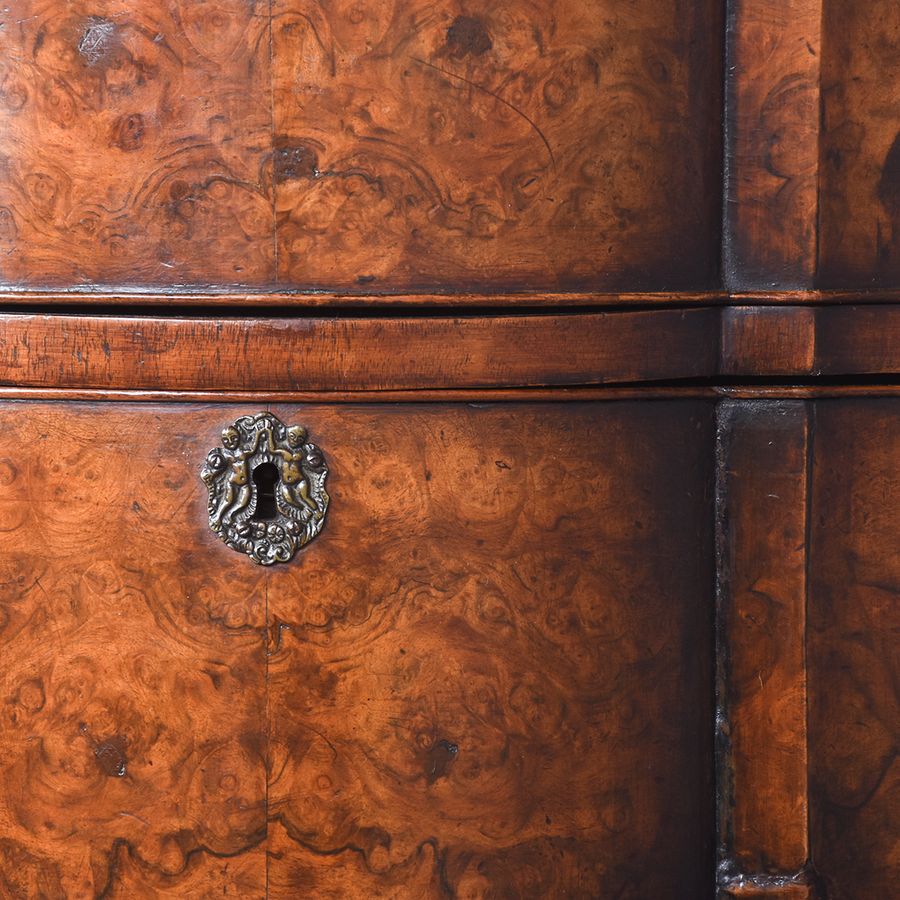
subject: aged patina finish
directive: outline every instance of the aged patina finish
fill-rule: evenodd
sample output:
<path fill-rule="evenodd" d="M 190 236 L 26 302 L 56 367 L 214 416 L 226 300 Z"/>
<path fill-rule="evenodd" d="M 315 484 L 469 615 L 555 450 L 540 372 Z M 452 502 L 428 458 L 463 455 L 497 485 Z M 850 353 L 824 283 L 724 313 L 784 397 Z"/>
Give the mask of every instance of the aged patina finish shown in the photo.
<path fill-rule="evenodd" d="M 900 554 L 900 4 L 895 0 L 8 0 L 0 5 L 0 898 L 390 900 L 888 900 L 900 879 Z"/>

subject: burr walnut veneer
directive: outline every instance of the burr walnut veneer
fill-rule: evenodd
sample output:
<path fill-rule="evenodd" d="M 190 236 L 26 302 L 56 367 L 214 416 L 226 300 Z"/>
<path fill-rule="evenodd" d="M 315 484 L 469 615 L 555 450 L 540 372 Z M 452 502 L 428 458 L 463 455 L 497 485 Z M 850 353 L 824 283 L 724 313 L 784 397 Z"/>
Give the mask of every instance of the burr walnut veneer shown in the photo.
<path fill-rule="evenodd" d="M 896 4 L 882 0 L 8 0 L 0 9 L 0 898 L 12 898 L 547 898 L 888 900 L 900 880 L 900 546 L 900 71 Z"/>

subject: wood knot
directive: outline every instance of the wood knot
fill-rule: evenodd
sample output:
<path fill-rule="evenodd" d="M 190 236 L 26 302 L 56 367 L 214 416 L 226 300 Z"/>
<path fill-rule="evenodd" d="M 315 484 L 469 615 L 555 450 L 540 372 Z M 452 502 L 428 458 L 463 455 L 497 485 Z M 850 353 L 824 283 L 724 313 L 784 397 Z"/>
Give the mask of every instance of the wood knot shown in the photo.
<path fill-rule="evenodd" d="M 480 56 L 491 50 L 493 45 L 489 34 L 483 22 L 478 18 L 466 16 L 458 16 L 448 29 L 446 37 L 446 46 L 451 57 L 455 59 L 462 59 L 468 55 Z"/>
<path fill-rule="evenodd" d="M 138 150 L 143 142 L 145 131 L 145 119 L 140 113 L 131 113 L 120 117 L 114 122 L 112 133 L 112 145 L 126 152 Z"/>
<path fill-rule="evenodd" d="M 456 743 L 443 739 L 435 742 L 423 752 L 422 757 L 424 771 L 428 784 L 433 784 L 438 780 L 447 776 L 449 767 L 458 755 L 459 747 Z"/>
<path fill-rule="evenodd" d="M 102 771 L 110 777 L 124 777 L 127 773 L 127 759 L 125 751 L 126 743 L 125 738 L 118 735 L 113 736 L 100 742 L 96 741 L 87 725 L 82 723 L 79 728 L 80 733 L 87 739 L 91 746 L 96 760 Z"/>
<path fill-rule="evenodd" d="M 278 183 L 304 178 L 312 180 L 320 177 L 319 162 L 316 149 L 305 143 L 285 143 L 276 145 L 274 157 L 274 181 Z"/>

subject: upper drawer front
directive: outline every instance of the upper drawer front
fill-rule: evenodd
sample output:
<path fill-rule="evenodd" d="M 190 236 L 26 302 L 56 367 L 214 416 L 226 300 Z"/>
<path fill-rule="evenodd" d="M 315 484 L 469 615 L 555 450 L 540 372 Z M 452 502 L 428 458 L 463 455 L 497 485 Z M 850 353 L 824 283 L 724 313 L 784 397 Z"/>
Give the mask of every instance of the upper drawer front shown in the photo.
<path fill-rule="evenodd" d="M 719 200 L 722 30 L 718 0 L 548 1 L 491 3 L 474 12 L 455 0 L 401 0 L 364 4 L 278 0 L 143 0 L 131 3 L 10 0 L 0 14 L 0 283 L 15 287 L 276 287 L 369 293 L 416 291 L 708 288 L 717 271 Z"/>
<path fill-rule="evenodd" d="M 326 456 L 330 502 L 323 531 L 289 563 L 265 569 L 223 544 L 210 529 L 201 466 L 227 426 L 259 405 L 0 403 L 0 889 L 13 896 L 148 896 L 162 890 L 178 896 L 262 896 L 267 879 L 271 897 L 622 896 L 707 898 L 712 882 L 712 403 L 675 400 L 659 403 L 314 405 L 273 407 L 284 424 L 302 424 Z"/>
<path fill-rule="evenodd" d="M 823 50 L 821 65 L 821 115 L 812 121 L 821 122 L 818 229 L 819 264 L 818 283 L 826 288 L 893 289 L 900 287 L 900 134 L 898 128 L 900 77 L 900 7 L 890 0 L 821 0 L 819 14 L 822 20 Z"/>

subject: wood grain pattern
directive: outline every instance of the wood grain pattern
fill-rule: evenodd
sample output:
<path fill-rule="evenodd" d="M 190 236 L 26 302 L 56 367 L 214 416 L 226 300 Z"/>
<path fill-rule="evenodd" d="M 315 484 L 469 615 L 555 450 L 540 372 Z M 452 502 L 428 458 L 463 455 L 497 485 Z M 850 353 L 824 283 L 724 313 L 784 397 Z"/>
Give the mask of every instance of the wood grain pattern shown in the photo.
<path fill-rule="evenodd" d="M 548 315 L 473 318 L 256 318 L 198 319 L 0 315 L 0 383 L 16 385 L 231 390 L 377 390 L 538 386 L 660 380 L 704 375 L 715 369 L 719 327 L 714 310 L 661 311 L 661 320 L 650 311 L 580 316 Z"/>
<path fill-rule="evenodd" d="M 900 302 L 900 290 L 893 288 L 881 288 L 859 287 L 851 288 L 784 290 L 731 291 L 727 294 L 734 302 L 740 304 L 765 306 L 770 305 L 843 304 L 870 305 L 890 304 Z"/>
<path fill-rule="evenodd" d="M 279 403 L 308 403 L 313 404 L 454 402 L 459 403 L 525 403 L 532 402 L 563 403 L 591 401 L 607 402 L 685 399 L 718 399 L 767 400 L 896 397 L 900 396 L 900 384 L 859 385 L 839 385 L 819 384 L 800 386 L 790 384 L 734 385 L 694 385 L 686 386 L 661 384 L 650 386 L 533 389 L 384 391 L 311 392 L 164 391 L 0 387 L 0 399 L 21 400 L 56 400 L 106 402 L 244 402 L 263 407 Z"/>
<path fill-rule="evenodd" d="M 809 611 L 810 768 L 813 863 L 829 899 L 846 900 L 893 896 L 900 876 L 900 764 L 898 758 L 900 711 L 900 662 L 898 635 L 900 628 L 900 556 L 896 542 L 900 529 L 900 403 L 896 400 L 833 401 L 817 403 L 812 507 L 811 588 Z"/>
<path fill-rule="evenodd" d="M 823 0 L 823 127 L 821 149 L 820 285 L 830 287 L 900 286 L 900 132 L 898 128 L 898 91 L 900 87 L 900 39 L 900 8 L 889 0 L 858 3 L 851 0 Z"/>
<path fill-rule="evenodd" d="M 424 287 L 450 293 L 471 290 L 709 288 L 717 277 L 721 71 L 720 12 L 715 0 L 583 4 L 508 0 L 473 11 L 455 0 L 321 3 L 310 0 L 96 0 L 11 0 L 0 12 L 0 279 L 14 286 L 76 286 L 257 285 L 383 293 Z"/>
<path fill-rule="evenodd" d="M 260 289 L 251 291 L 239 288 L 114 290 L 83 286 L 53 290 L 45 290 L 20 286 L 5 289 L 0 284 L 0 306 L 61 307 L 90 306 L 98 310 L 126 307 L 207 307 L 210 314 L 229 308 L 242 309 L 265 307 L 269 313 L 283 309 L 335 307 L 370 310 L 380 306 L 388 313 L 392 307 L 437 308 L 475 307 L 482 313 L 487 309 L 508 308 L 664 307 L 669 306 L 686 307 L 727 303 L 728 295 L 721 291 L 619 291 L 559 292 L 522 290 L 498 292 L 445 291 L 424 293 L 302 292 L 286 289 Z M 865 295 L 856 301 L 867 302 Z M 806 302 L 801 295 L 796 302 Z M 821 300 L 816 294 L 812 303 Z"/>
<path fill-rule="evenodd" d="M 888 376 L 900 374 L 900 306 L 834 307 L 811 308 L 791 307 L 629 311 L 577 315 L 371 317 L 225 318 L 217 320 L 150 317 L 0 314 L 0 385 L 84 389 L 270 393 L 275 392 L 438 391 L 632 384 L 675 380 L 770 376 Z"/>
<path fill-rule="evenodd" d="M 467 407 L 463 406 L 272 408 L 285 421 L 303 420 L 329 457 L 330 522 L 296 565 L 266 573 L 270 628 L 270 897 L 709 897 L 712 891 L 711 706 L 711 601 L 712 405 L 690 402 Z"/>
<path fill-rule="evenodd" d="M 817 896 L 812 886 L 804 884 L 755 884 L 750 883 L 726 889 L 720 895 L 721 900 L 742 900 L 746 898 L 750 900 L 816 900 Z"/>
<path fill-rule="evenodd" d="M 288 391 L 270 392 L 235 391 L 161 391 L 0 387 L 0 399 L 26 399 L 153 402 L 240 402 L 264 406 L 280 403 L 312 403 L 316 404 L 453 402 L 460 403 L 518 403 L 539 402 L 560 403 L 591 401 L 690 399 L 714 399 L 731 390 L 704 386 L 676 387 L 662 385 L 615 388 L 602 387 L 586 388 L 522 388 L 500 389 L 381 391 L 319 392 Z M 895 395 L 900 394 L 900 386 L 877 389 Z M 851 396 L 853 388 L 830 389 Z M 794 391 L 815 389 L 780 388 L 792 397 Z M 774 396 L 773 389 L 766 387 L 764 397 Z"/>
<path fill-rule="evenodd" d="M 209 564 L 216 540 L 205 524 L 205 497 L 193 463 L 205 453 L 214 428 L 198 433 L 198 419 L 184 406 L 0 403 L 0 887 L 3 897 L 23 898 L 264 896 L 265 880 L 264 589 L 254 568 Z"/>
<path fill-rule="evenodd" d="M 274 228 L 270 193 L 265 189 L 265 165 L 271 158 L 271 130 L 268 3 L 261 0 L 143 0 L 138 4 L 114 0 L 9 0 L 0 11 L 0 280 L 8 284 L 65 285 L 266 284 L 274 279 Z"/>
<path fill-rule="evenodd" d="M 484 314 L 506 307 L 529 309 L 539 307 L 590 311 L 590 307 L 645 307 L 649 308 L 715 306 L 808 306 L 850 304 L 860 306 L 896 305 L 900 300 L 900 290 L 891 288 L 756 290 L 652 291 L 541 291 L 525 290 L 494 292 L 448 291 L 423 293 L 305 292 L 287 289 L 199 288 L 114 289 L 84 285 L 49 290 L 24 286 L 0 286 L 0 305 L 5 307 L 62 308 L 92 307 L 98 312 L 112 312 L 118 307 L 157 307 L 168 308 L 207 307 L 211 316 L 229 309 L 267 308 L 265 312 L 275 314 L 289 310 L 295 313 L 308 307 L 315 312 L 326 306 L 371 312 L 381 307 L 386 313 L 394 312 L 394 308 L 409 309 L 472 307 Z"/>
<path fill-rule="evenodd" d="M 329 456 L 332 503 L 328 526 L 293 565 L 265 572 L 221 544 L 207 528 L 204 490 L 196 473 L 222 426 L 254 408 L 244 405 L 2 403 L 0 675 L 0 892 L 12 897 L 282 897 L 599 896 L 709 897 L 712 889 L 711 605 L 712 403 L 675 401 L 655 404 L 282 406 L 272 410 L 286 421 L 302 421 Z"/>
<path fill-rule="evenodd" d="M 740 885 L 747 878 L 791 878 L 804 869 L 808 856 L 806 694 L 805 658 L 808 413 L 804 402 L 740 401 L 719 404 L 720 584 L 720 663 L 723 752 L 720 759 L 720 821 L 722 848 L 720 879 L 729 889 Z"/>
<path fill-rule="evenodd" d="M 816 374 L 832 375 L 840 372 L 900 374 L 900 308 L 886 308 L 886 316 L 874 315 L 868 308 L 850 306 L 841 308 L 831 308 L 828 313 L 816 319 Z"/>
<path fill-rule="evenodd" d="M 626 286 L 630 289 L 712 286 L 717 274 L 721 71 L 720 4 L 707 0 L 689 3 L 660 0 L 584 4 L 576 0 L 501 0 L 472 7 L 456 0 L 401 0 L 333 3 L 310 0 L 274 0 L 275 176 L 280 282 L 303 287 L 390 291 L 419 286 L 569 288 Z"/>
<path fill-rule="evenodd" d="M 730 307 L 721 310 L 722 326 L 721 352 L 718 373 L 723 376 L 823 376 L 900 375 L 900 307 L 891 305 L 864 307 L 836 304 L 816 308 L 794 307 Z"/>
<path fill-rule="evenodd" d="M 724 272 L 727 287 L 738 290 L 813 287 L 817 261 L 820 72 L 822 0 L 733 0 L 729 5 L 727 114 L 726 119 L 727 167 Z"/>
<path fill-rule="evenodd" d="M 801 307 L 776 307 L 738 306 L 723 311 L 720 362 L 720 372 L 724 375 L 741 375 L 753 373 L 772 375 L 795 375 L 812 374 L 816 367 L 816 324 L 822 314 L 813 309 Z"/>

